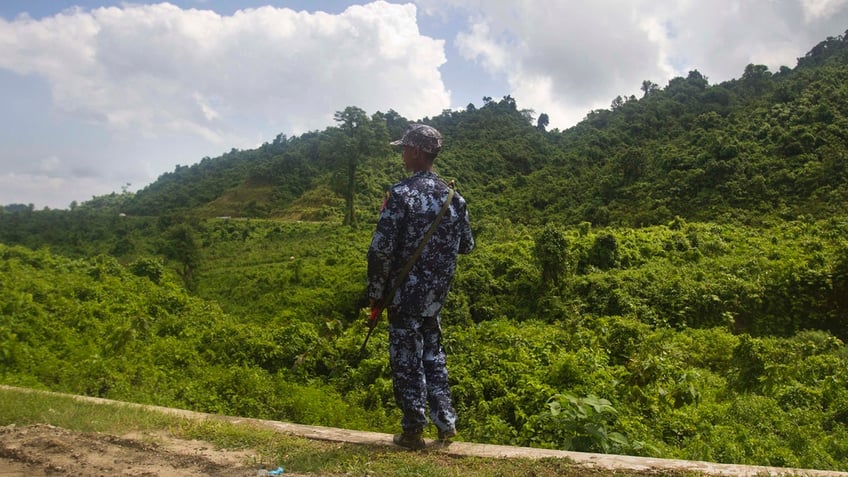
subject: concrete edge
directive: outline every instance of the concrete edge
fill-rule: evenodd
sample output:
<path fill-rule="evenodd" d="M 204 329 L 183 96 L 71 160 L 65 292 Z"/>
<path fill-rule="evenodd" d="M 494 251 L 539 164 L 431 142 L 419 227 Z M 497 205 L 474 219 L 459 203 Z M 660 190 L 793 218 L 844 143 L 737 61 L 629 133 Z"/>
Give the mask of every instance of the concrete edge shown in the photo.
<path fill-rule="evenodd" d="M 522 458 L 526 459 L 563 458 L 580 465 L 595 469 L 645 471 L 667 470 L 697 472 L 708 475 L 746 476 L 770 476 L 848 477 L 848 472 L 714 463 L 709 462 L 591 453 L 475 443 L 456 441 L 446 445 L 428 439 L 427 452 L 439 452 L 454 456 L 469 456 L 489 458 Z M 235 424 L 248 424 L 308 439 L 363 445 L 395 447 L 390 434 L 297 424 L 285 422 L 228 416 L 112 400 L 108 399 L 0 385 L 0 389 L 64 396 L 91 403 L 142 408 L 189 419 L 226 421 Z"/>

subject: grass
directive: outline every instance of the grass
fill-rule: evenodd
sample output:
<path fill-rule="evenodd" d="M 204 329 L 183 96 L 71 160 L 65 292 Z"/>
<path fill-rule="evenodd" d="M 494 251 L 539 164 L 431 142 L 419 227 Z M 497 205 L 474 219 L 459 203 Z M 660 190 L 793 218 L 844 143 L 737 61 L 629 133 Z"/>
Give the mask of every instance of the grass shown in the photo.
<path fill-rule="evenodd" d="M 0 426 L 47 424 L 73 431 L 122 435 L 132 432 L 152 432 L 166 430 L 176 438 L 204 440 L 224 449 L 235 450 L 251 449 L 262 459 L 261 464 L 269 466 L 283 465 L 287 472 L 328 476 L 337 475 L 453 477 L 524 476 L 546 477 L 551 476 L 614 476 L 629 477 L 660 476 L 677 477 L 703 475 L 691 472 L 665 472 L 654 470 L 650 472 L 597 470 L 574 465 L 566 459 L 502 459 L 452 456 L 441 452 L 410 452 L 392 448 L 318 441 L 280 433 L 250 425 L 210 419 L 191 419 L 131 405 L 87 402 L 63 395 L 0 387 Z"/>

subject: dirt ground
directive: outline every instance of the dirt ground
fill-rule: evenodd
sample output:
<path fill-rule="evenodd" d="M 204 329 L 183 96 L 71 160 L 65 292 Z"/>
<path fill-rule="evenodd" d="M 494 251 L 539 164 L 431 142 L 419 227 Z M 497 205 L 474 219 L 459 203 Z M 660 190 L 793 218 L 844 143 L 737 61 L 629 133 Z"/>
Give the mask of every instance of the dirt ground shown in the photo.
<path fill-rule="evenodd" d="M 224 477 L 257 476 L 260 470 L 271 470 L 261 466 L 256 455 L 249 451 L 227 451 L 217 450 L 214 445 L 199 441 L 179 440 L 164 433 L 155 435 L 150 434 L 117 436 L 99 433 L 79 433 L 48 425 L 18 426 L 0 427 L 0 477 L 34 477 L 57 476 L 97 477 L 132 476 L 180 477 L 197 476 Z M 284 471 L 283 477 L 295 475 Z"/>
<path fill-rule="evenodd" d="M 186 477 L 191 476 L 228 477 L 254 477 L 264 470 L 274 470 L 260 461 L 260 456 L 251 450 L 235 451 L 220 450 L 208 442 L 178 439 L 163 431 L 155 433 L 115 435 L 71 431 L 50 425 L 0 426 L 0 477 L 30 477 L 63 476 L 86 477 Z M 440 451 L 448 455 L 499 458 L 519 457 L 523 458 L 568 457 L 589 469 L 606 469 L 620 475 L 715 475 L 745 477 L 780 476 L 795 475 L 809 477 L 848 477 L 846 472 L 776 468 L 586 453 L 456 442 Z M 267 421 L 266 426 L 305 437 L 329 441 L 391 446 L 391 436 L 380 434 Z M 284 469 L 281 477 L 306 477 Z"/>

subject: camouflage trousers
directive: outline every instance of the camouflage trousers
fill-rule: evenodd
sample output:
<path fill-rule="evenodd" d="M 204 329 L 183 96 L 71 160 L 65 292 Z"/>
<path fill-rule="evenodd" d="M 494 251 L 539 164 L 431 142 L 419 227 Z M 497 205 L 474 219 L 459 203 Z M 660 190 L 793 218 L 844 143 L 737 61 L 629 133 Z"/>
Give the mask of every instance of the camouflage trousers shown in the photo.
<path fill-rule="evenodd" d="M 440 317 L 392 316 L 389 322 L 389 352 L 395 400 L 403 415 L 401 422 L 402 430 L 415 432 L 422 430 L 427 425 L 426 410 L 429 404 L 429 418 L 441 430 L 455 430 L 456 414 L 452 405 L 446 365 L 446 355 L 441 343 Z"/>

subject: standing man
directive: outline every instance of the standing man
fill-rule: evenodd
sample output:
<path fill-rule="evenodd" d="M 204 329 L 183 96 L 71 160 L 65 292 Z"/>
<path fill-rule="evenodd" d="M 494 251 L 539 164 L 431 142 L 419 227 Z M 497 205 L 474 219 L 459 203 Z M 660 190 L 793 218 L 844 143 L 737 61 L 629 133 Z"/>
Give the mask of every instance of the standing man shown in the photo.
<path fill-rule="evenodd" d="M 451 401 L 445 351 L 441 344 L 440 312 L 445 302 L 456 268 L 457 254 L 470 252 L 474 246 L 465 200 L 457 193 L 453 193 L 451 202 L 417 259 L 413 257 L 450 195 L 451 189 L 433 170 L 433 163 L 442 146 L 442 136 L 435 128 L 421 124 L 412 124 L 401 139 L 390 144 L 403 146 L 402 158 L 405 170 L 413 175 L 391 187 L 382 211 L 367 255 L 368 267 L 368 293 L 372 310 L 386 307 L 389 321 L 389 352 L 395 399 L 403 414 L 401 424 L 403 432 L 393 437 L 396 444 L 411 449 L 421 449 L 426 445 L 421 435 L 427 422 L 426 411 L 428 404 L 430 420 L 437 426 L 439 439 L 445 442 L 456 435 L 456 414 Z M 414 263 L 406 276 L 401 272 L 412 259 Z M 384 296 L 394 290 L 391 296 Z"/>

